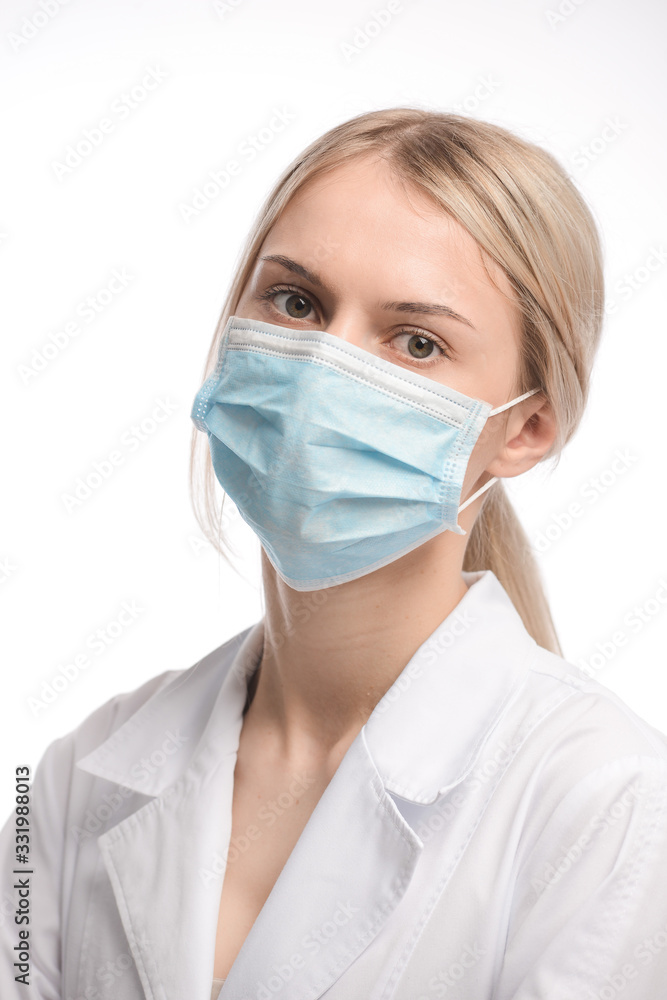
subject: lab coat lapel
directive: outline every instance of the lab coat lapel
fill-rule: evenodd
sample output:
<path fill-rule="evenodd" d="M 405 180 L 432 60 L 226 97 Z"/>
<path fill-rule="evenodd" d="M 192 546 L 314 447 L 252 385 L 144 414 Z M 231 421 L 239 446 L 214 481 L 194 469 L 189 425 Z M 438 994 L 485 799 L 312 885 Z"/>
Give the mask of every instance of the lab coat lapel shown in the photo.
<path fill-rule="evenodd" d="M 228 752 L 218 760 L 208 753 L 201 754 L 191 769 L 174 785 L 97 840 L 113 890 L 118 909 L 147 1000 L 209 1000 L 214 958 L 215 935 L 221 883 L 215 874 L 225 857 L 231 830 L 232 791 L 236 752 Z"/>
<path fill-rule="evenodd" d="M 370 755 L 363 731 L 359 733 L 319 801 L 235 961 L 224 986 L 224 1000 L 268 1000 L 279 986 L 282 1000 L 316 1000 L 371 943 L 399 903 L 409 885 L 423 845 L 386 792 Z M 230 835 L 235 751 L 222 754 L 212 746 L 204 748 L 184 777 L 97 840 L 147 1000 L 209 1000 L 219 902 Z M 184 854 L 183 844 L 192 844 L 192 850 Z"/>
<path fill-rule="evenodd" d="M 372 759 L 362 730 L 353 742 L 315 808 L 229 972 L 221 996 L 225 1000 L 269 1000 L 278 992 L 282 1000 L 315 1000 L 323 995 L 378 935 L 406 892 L 423 846 L 386 791 Z"/>
<path fill-rule="evenodd" d="M 147 1000 L 210 1000 L 221 877 L 231 832 L 233 781 L 247 689 L 247 679 L 261 656 L 264 623 L 259 622 L 216 650 L 159 692 L 97 749 L 77 763 L 82 769 L 153 798 L 96 839 L 127 940 L 114 943 L 120 955 L 130 947 Z M 146 760 L 148 748 L 164 747 L 165 726 L 178 730 L 178 752 Z M 153 761 L 160 765 L 147 772 L 146 765 Z"/>

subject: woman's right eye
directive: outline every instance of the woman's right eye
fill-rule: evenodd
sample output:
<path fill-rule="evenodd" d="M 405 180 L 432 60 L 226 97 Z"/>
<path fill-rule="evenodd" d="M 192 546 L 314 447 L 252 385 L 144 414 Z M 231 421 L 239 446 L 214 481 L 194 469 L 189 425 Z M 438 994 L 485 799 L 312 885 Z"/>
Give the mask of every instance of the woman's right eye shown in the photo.
<path fill-rule="evenodd" d="M 278 312 L 283 312 L 276 303 L 281 296 L 286 296 L 283 304 L 288 316 L 293 319 L 304 319 L 309 316 L 313 308 L 312 304 L 308 298 L 299 290 L 286 286 L 272 286 L 257 297 L 270 302 Z"/>

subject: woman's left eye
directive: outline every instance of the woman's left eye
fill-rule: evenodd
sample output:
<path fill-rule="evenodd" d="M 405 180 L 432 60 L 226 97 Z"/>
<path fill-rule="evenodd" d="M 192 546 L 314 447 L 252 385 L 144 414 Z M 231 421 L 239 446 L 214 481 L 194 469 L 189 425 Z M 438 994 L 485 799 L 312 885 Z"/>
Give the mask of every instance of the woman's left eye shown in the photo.
<path fill-rule="evenodd" d="M 403 331 L 395 335 L 394 340 L 396 340 L 400 337 L 407 338 L 403 345 L 409 354 L 411 359 L 418 361 L 426 361 L 430 359 L 429 364 L 436 363 L 441 358 L 448 358 L 449 354 L 443 344 L 434 338 L 418 333 L 407 331 Z M 428 364 L 422 364 L 421 367 L 427 367 Z M 434 350 L 438 352 L 433 358 Z"/>

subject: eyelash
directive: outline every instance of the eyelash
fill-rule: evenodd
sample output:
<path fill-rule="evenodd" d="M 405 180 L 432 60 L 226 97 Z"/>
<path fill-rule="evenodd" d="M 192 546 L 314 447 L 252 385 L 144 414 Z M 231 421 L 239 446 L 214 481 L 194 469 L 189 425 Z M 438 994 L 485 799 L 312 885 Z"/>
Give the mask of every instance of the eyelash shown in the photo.
<path fill-rule="evenodd" d="M 432 360 L 424 361 L 404 355 L 405 359 L 414 363 L 416 367 L 425 368 L 430 367 L 444 360 L 451 360 L 451 356 L 445 344 L 433 335 L 419 330 L 406 329 L 397 331 L 394 336 L 409 334 L 420 337 L 433 343 L 439 348 L 442 354 Z M 274 285 L 257 295 L 258 299 L 272 303 L 276 296 L 282 292 L 291 292 L 301 297 L 312 305 L 310 297 L 297 287 L 289 285 Z"/>

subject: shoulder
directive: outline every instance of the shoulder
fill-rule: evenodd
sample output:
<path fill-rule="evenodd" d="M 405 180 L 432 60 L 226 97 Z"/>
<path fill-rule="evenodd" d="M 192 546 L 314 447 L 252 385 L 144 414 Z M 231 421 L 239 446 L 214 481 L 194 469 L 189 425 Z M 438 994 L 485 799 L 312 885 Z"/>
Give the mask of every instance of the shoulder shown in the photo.
<path fill-rule="evenodd" d="M 511 908 L 501 980 L 503 996 L 533 996 L 540 992 L 540 982 L 574 983 L 579 995 L 613 996 L 609 983 L 617 979 L 620 968 L 637 981 L 638 996 L 657 996 L 667 968 L 666 951 L 655 964 L 647 950 L 657 931 L 662 933 L 667 917 L 667 736 L 646 721 L 609 688 L 564 659 L 537 647 L 505 736 L 515 755 L 502 779 L 513 792 L 510 801 L 513 826 Z"/>
<path fill-rule="evenodd" d="M 81 721 L 78 726 L 54 742 L 58 746 L 68 745 L 74 757 L 90 752 L 122 726 L 130 718 L 177 678 L 182 677 L 190 672 L 194 668 L 190 667 L 185 669 L 168 670 L 147 680 L 134 689 L 116 694 L 100 705 Z"/>
<path fill-rule="evenodd" d="M 667 735 L 652 725 L 633 709 L 618 695 L 597 679 L 588 675 L 566 659 L 536 645 L 526 680 L 526 694 L 540 706 L 541 720 L 547 729 L 551 724 L 552 735 L 561 732 L 561 739 L 570 739 L 570 746 L 591 760 L 618 757 L 636 754 L 653 758 L 667 765 Z"/>
<path fill-rule="evenodd" d="M 613 824 L 615 816 L 641 815 L 661 826 L 667 809 L 667 736 L 640 716 L 614 692 L 561 657 L 536 646 L 528 670 L 498 731 L 483 751 L 482 760 L 506 759 L 508 780 L 515 793 L 517 809 L 526 809 L 526 844 L 551 828 L 567 840 L 577 829 L 595 821 Z"/>

